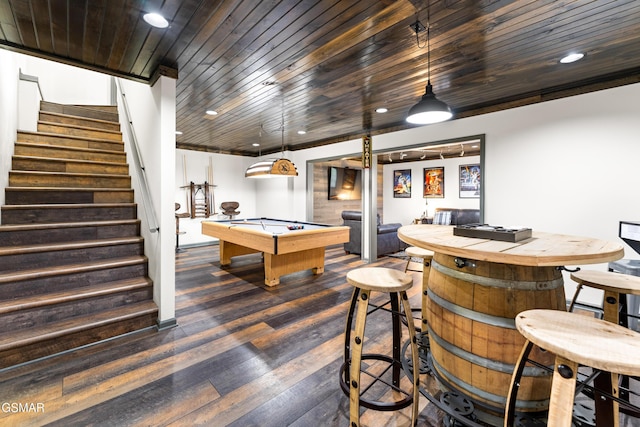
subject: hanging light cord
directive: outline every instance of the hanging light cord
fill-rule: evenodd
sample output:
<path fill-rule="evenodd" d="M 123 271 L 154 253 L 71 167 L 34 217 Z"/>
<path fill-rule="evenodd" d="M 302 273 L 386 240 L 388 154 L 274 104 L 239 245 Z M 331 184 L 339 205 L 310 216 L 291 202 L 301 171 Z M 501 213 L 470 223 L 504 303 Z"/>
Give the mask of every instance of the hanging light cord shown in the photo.
<path fill-rule="evenodd" d="M 430 4 L 431 3 L 427 2 L 427 22 L 426 27 L 427 37 L 426 44 L 427 50 L 428 70 L 427 68 L 428 76 L 428 81 L 430 81 Z M 416 10 L 416 20 L 415 24 L 414 29 L 416 36 L 416 42 L 419 49 L 425 48 L 425 45 L 420 46 L 419 36 L 420 28 L 421 24 L 418 18 L 418 13 Z"/>
<path fill-rule="evenodd" d="M 284 103 L 284 94 L 283 94 L 282 98 L 282 102 L 281 121 L 281 157 L 284 158 Z"/>
<path fill-rule="evenodd" d="M 428 75 L 427 73 L 428 80 L 428 84 L 430 81 L 430 6 L 428 1 L 427 4 L 427 23 L 426 27 L 427 35 L 427 48 L 428 70 Z"/>

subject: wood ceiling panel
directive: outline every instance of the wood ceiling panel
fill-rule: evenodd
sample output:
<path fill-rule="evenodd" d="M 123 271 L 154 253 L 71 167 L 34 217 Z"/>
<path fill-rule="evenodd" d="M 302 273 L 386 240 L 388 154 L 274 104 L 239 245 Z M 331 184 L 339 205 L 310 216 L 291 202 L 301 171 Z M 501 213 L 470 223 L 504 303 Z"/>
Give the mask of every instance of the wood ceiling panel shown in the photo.
<path fill-rule="evenodd" d="M 96 55 L 98 51 L 100 41 L 102 24 L 106 13 L 106 4 L 108 0 L 96 0 L 91 2 L 91 6 L 87 10 L 86 19 L 84 23 L 83 29 L 90 29 L 95 28 L 99 30 L 95 31 L 85 31 L 83 39 L 82 54 L 81 61 L 88 64 L 95 65 L 96 61 Z"/>
<path fill-rule="evenodd" d="M 31 9 L 33 16 L 33 22 L 38 41 L 38 48 L 42 50 L 49 51 L 53 49 L 52 43 L 50 35 L 51 31 L 51 22 L 47 2 L 47 0 L 34 0 L 30 3 L 34 6 Z"/>
<path fill-rule="evenodd" d="M 185 133 L 177 138 L 179 146 L 256 156 L 260 150 L 250 144 L 261 139 L 263 153 L 280 151 L 283 101 L 286 148 L 295 149 L 356 138 L 367 132 L 375 134 L 404 129 L 406 112 L 423 95 L 427 77 L 427 48 L 419 48 L 410 26 L 417 19 L 427 25 L 427 2 L 431 7 L 431 80 L 438 98 L 450 104 L 458 118 L 640 81 L 640 2 L 633 0 L 390 0 L 372 2 L 363 0 L 278 0 L 258 2 L 251 0 L 30 0 L 0 0 L 0 46 L 147 82 L 160 65 L 176 68 L 178 76 L 176 91 L 177 128 Z M 141 20 L 142 14 L 157 8 L 171 22 L 168 29 L 153 29 Z M 578 47 L 588 55 L 576 64 L 558 65 L 558 56 Z M 383 104 L 390 112 L 376 115 L 372 109 Z M 214 117 L 204 116 L 207 108 L 215 108 L 220 114 Z M 306 135 L 296 135 L 298 128 L 308 131 Z M 419 43 L 426 43 L 424 31 Z"/>
<path fill-rule="evenodd" d="M 51 35 L 52 39 L 53 53 L 61 57 L 68 58 L 69 56 L 67 34 L 68 36 L 67 7 L 66 2 L 54 2 L 49 5 L 49 7 L 51 18 Z M 43 37 L 47 35 L 44 32 Z"/>
<path fill-rule="evenodd" d="M 68 56 L 76 60 L 82 61 L 85 29 L 84 22 L 89 8 L 93 7 L 84 0 L 68 0 L 67 23 Z"/>
<path fill-rule="evenodd" d="M 125 0 L 107 0 L 103 22 L 99 29 L 100 34 L 98 51 L 96 52 L 95 61 L 95 66 L 106 68 L 111 54 L 111 48 L 115 41 L 121 24 L 120 19 L 121 14 L 125 11 Z"/>
<path fill-rule="evenodd" d="M 28 1 L 18 0 L 11 1 L 12 11 L 20 36 L 20 43 L 26 47 L 34 50 L 38 49 L 38 44 L 34 26 L 33 17 L 31 14 L 30 6 Z"/>

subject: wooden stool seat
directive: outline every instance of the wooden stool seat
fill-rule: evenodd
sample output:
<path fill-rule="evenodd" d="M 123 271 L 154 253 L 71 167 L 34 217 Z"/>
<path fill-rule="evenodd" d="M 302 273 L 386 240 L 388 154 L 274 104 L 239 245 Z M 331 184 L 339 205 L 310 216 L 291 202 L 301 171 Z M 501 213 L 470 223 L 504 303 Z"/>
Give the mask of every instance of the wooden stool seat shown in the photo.
<path fill-rule="evenodd" d="M 389 268 L 379 267 L 366 267 L 353 270 L 347 273 L 347 281 L 352 285 L 361 289 L 383 292 L 398 292 L 405 291 L 411 288 L 413 281 L 412 277 L 400 271 Z"/>
<path fill-rule="evenodd" d="M 402 369 L 402 335 L 401 316 L 411 319 L 411 310 L 406 292 L 413 284 L 413 277 L 401 271 L 382 267 L 363 267 L 348 272 L 346 279 L 354 288 L 346 323 L 344 338 L 344 360 L 340 373 L 340 385 L 345 395 L 349 396 L 350 406 L 350 427 L 360 426 L 360 407 L 383 411 L 393 411 L 413 405 L 411 425 L 415 425 L 418 415 L 419 383 L 419 362 L 416 333 L 413 322 L 406 322 L 411 352 L 412 366 L 412 377 Z M 390 346 L 393 354 L 364 353 L 366 317 L 380 310 L 391 313 L 393 342 Z M 378 305 L 372 303 L 371 293 L 375 291 L 389 294 L 389 298 L 385 303 Z M 381 386 L 384 389 L 390 388 L 391 394 L 378 395 Z M 401 376 L 403 372 L 411 384 L 410 391 L 408 381 L 402 382 Z M 367 368 L 382 365 L 386 368 L 382 370 Z M 382 378 L 390 374 L 391 378 Z M 371 390 L 374 395 L 367 394 Z"/>
<path fill-rule="evenodd" d="M 417 247 L 410 246 L 405 249 L 406 254 L 411 257 L 428 258 L 433 258 L 434 252 L 429 250 Z"/>
<path fill-rule="evenodd" d="M 405 267 L 405 273 L 409 270 L 409 266 L 411 262 L 412 258 L 421 258 L 423 262 L 423 265 L 429 265 L 434 255 L 433 251 L 417 247 L 411 246 L 405 249 L 405 253 L 408 255 L 407 263 Z M 419 271 L 417 270 L 410 270 L 413 271 Z"/>
<path fill-rule="evenodd" d="M 629 355 L 640 355 L 640 333 L 610 323 L 596 318 L 555 310 L 545 310 L 539 309 L 526 311 L 516 316 L 516 327 L 525 338 L 542 348 L 552 352 L 557 355 L 581 364 L 605 371 L 636 376 L 640 375 L 640 359 Z"/>
<path fill-rule="evenodd" d="M 533 344 L 555 354 L 555 363 L 550 400 L 548 422 L 548 426 L 568 427 L 572 425 L 572 416 L 578 366 L 583 365 L 609 373 L 610 389 L 606 391 L 617 398 L 617 385 L 618 373 L 633 376 L 640 376 L 640 359 L 629 356 L 640 354 L 640 334 L 627 328 L 602 320 L 587 316 L 556 310 L 536 309 L 522 312 L 515 318 L 516 328 L 527 339 L 512 378 L 511 390 L 508 396 L 505 426 L 513 426 L 515 402 L 521 375 Z M 607 401 L 609 412 L 602 421 L 596 409 L 596 426 L 618 426 L 618 404 L 611 399 L 601 398 Z"/>
<path fill-rule="evenodd" d="M 631 275 L 612 272 L 589 270 L 579 270 L 581 271 L 571 273 L 570 278 L 580 284 L 594 288 L 627 294 L 640 295 L 640 277 Z"/>
<path fill-rule="evenodd" d="M 605 320 L 618 324 L 629 325 L 626 318 L 620 318 L 619 304 L 623 302 L 624 306 L 623 314 L 626 316 L 626 301 L 623 295 L 640 295 L 640 277 L 620 273 L 590 270 L 583 270 L 571 273 L 570 278 L 579 284 L 576 290 L 569 307 L 569 311 L 572 311 L 579 294 L 583 286 L 599 289 L 605 291 L 603 309 L 603 315 Z"/>

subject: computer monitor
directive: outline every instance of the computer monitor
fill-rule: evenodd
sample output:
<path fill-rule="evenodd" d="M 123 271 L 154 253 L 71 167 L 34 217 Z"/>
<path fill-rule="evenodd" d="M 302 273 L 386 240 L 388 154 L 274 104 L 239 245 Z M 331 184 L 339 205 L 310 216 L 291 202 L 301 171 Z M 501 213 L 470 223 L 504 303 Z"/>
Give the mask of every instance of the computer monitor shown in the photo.
<path fill-rule="evenodd" d="M 619 228 L 619 237 L 640 255 L 640 222 L 620 221 Z"/>

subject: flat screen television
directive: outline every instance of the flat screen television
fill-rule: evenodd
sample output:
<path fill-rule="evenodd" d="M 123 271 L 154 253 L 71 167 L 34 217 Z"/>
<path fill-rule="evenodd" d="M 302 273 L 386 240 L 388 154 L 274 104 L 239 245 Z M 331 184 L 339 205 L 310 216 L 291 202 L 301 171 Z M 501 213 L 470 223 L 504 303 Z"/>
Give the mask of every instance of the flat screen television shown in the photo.
<path fill-rule="evenodd" d="M 362 191 L 362 171 L 359 169 L 336 167 L 329 167 L 328 172 L 328 200 L 360 200 Z"/>

